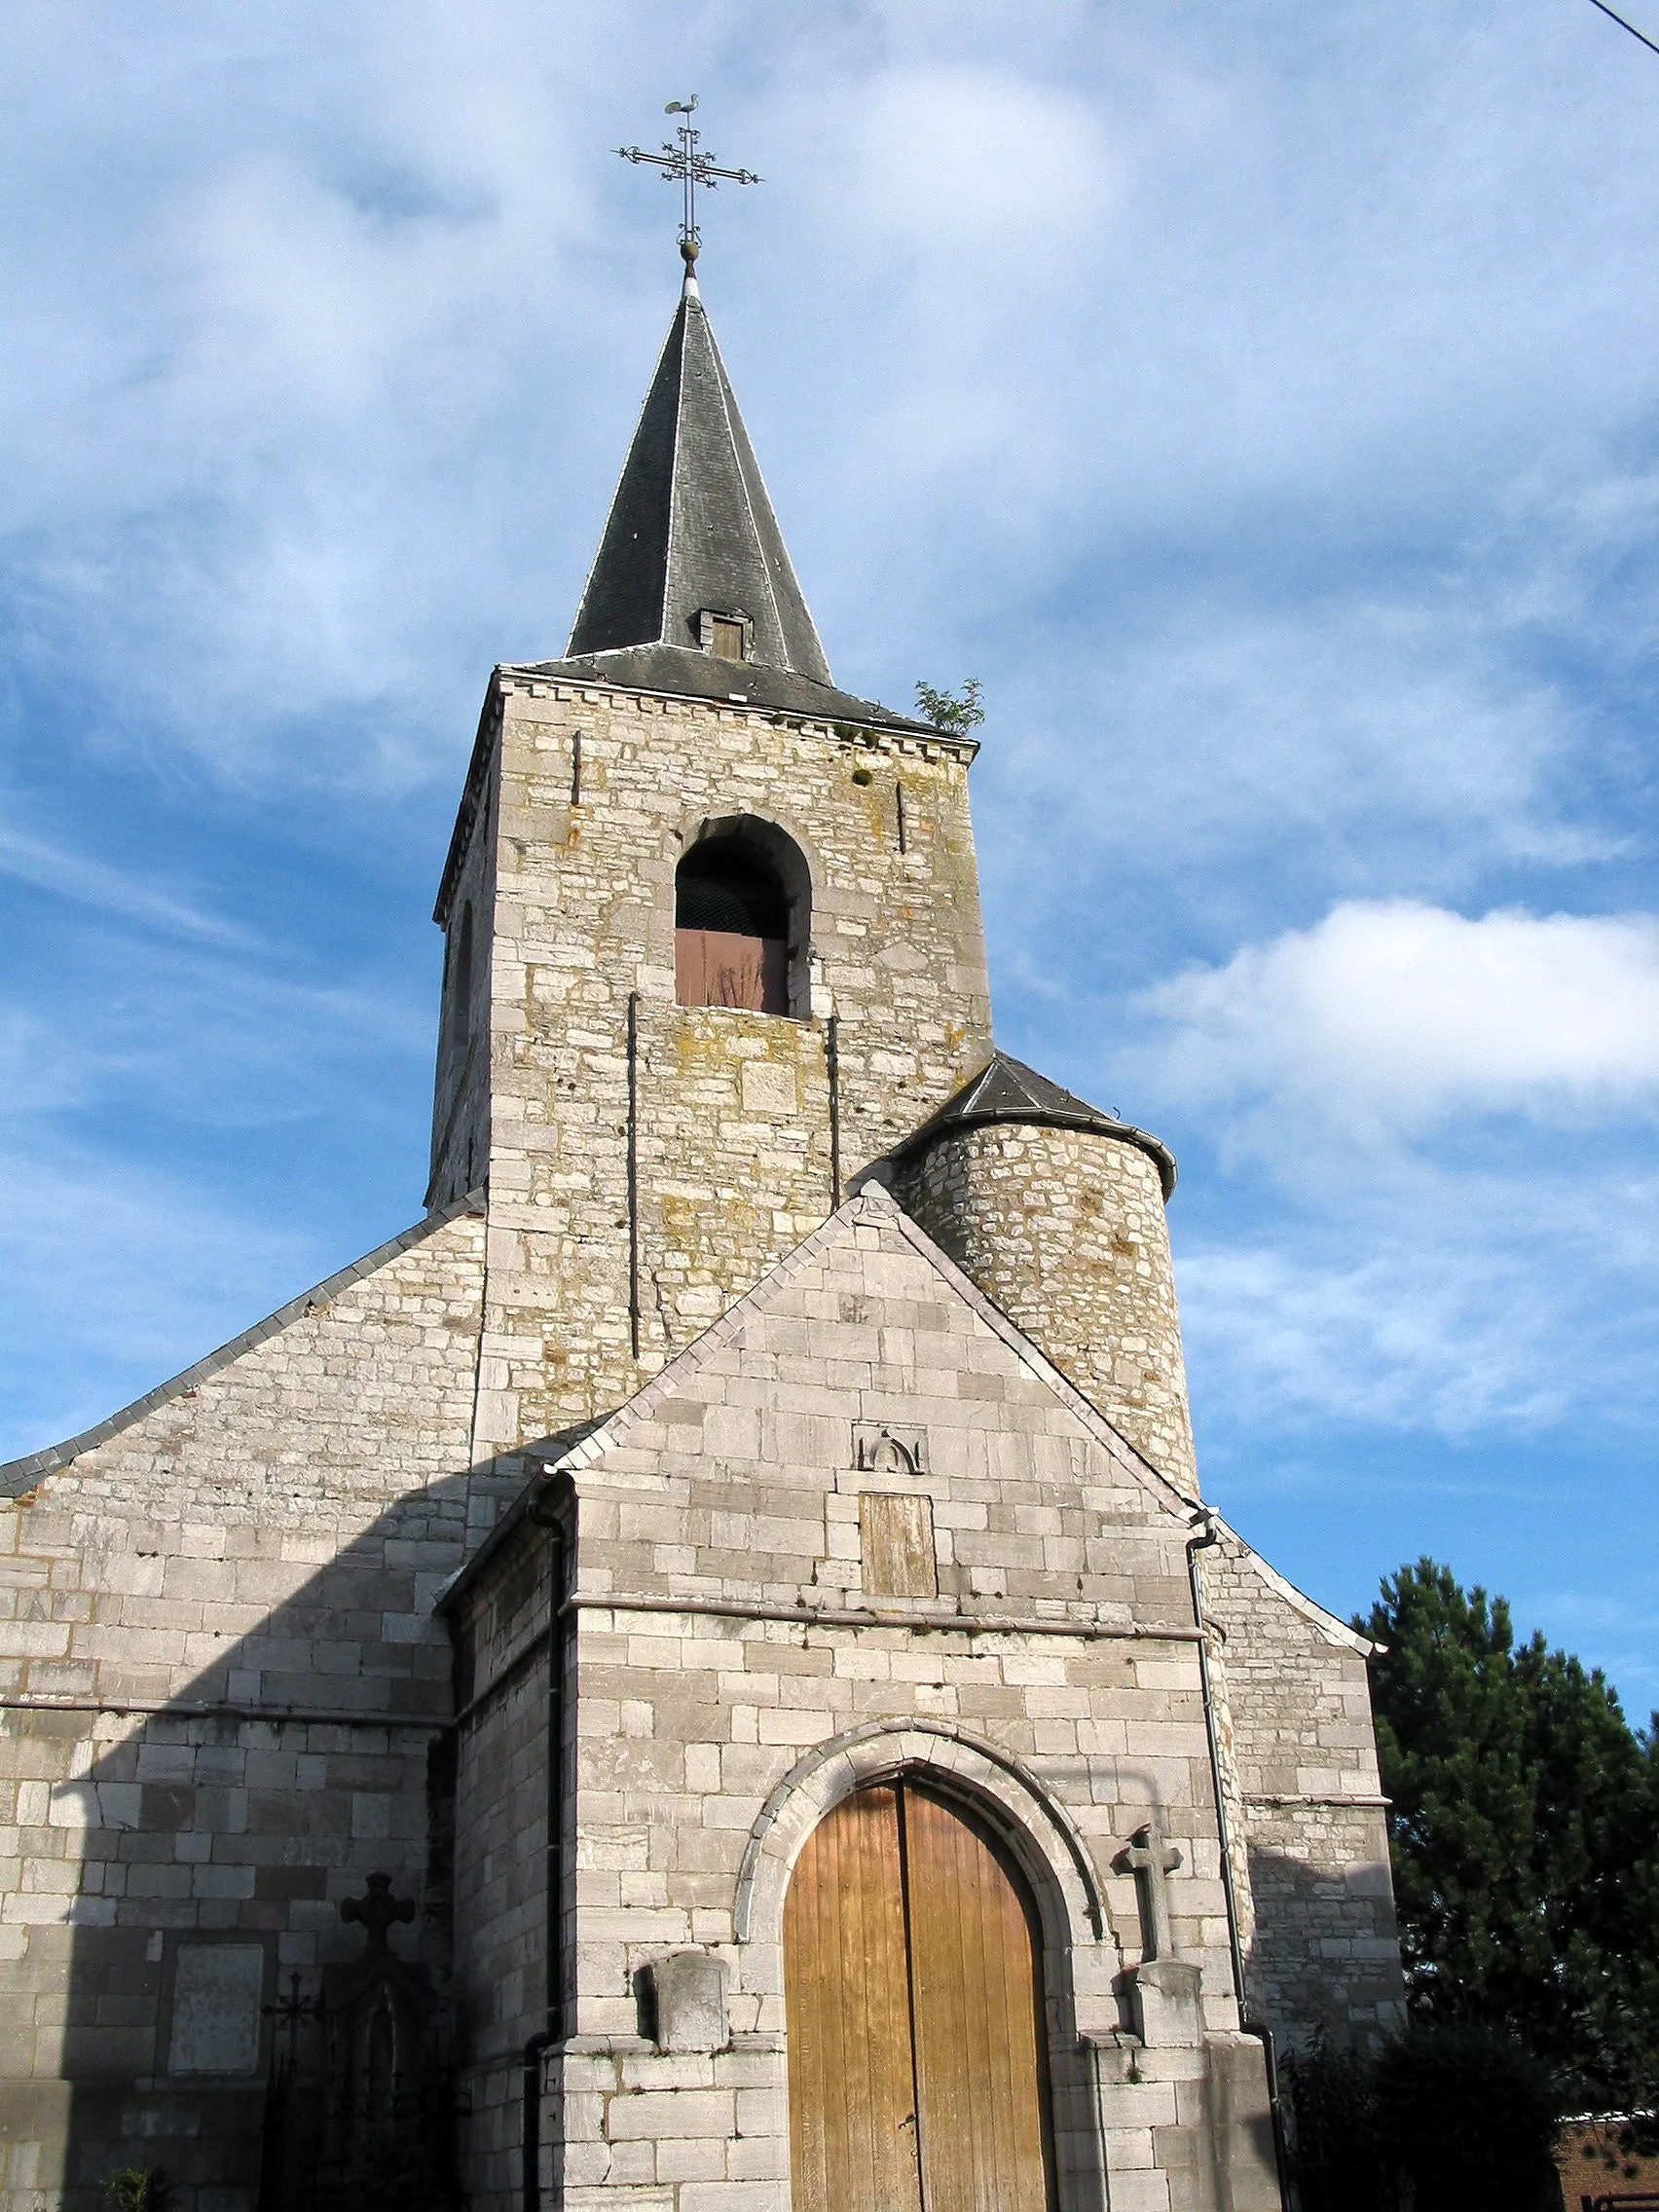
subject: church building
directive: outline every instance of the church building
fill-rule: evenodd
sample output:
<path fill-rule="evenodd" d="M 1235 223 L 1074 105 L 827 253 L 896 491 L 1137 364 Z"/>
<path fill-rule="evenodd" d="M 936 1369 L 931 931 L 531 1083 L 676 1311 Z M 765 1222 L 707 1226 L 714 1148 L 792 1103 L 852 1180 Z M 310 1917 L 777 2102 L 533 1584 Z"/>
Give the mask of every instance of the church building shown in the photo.
<path fill-rule="evenodd" d="M 1362 1638 L 1286 1583 L 1200 1497 L 1165 1220 L 1176 1169 L 1167 1148 L 996 1049 L 967 791 L 977 741 L 836 688 L 700 300 L 691 243 L 684 284 L 563 655 L 493 672 L 436 900 L 445 956 L 426 1211 L 410 1229 L 91 1430 L 0 1470 L 0 2189 L 7 2212 L 96 2212 L 110 2175 L 166 2173 L 173 2212 L 296 2212 L 319 2206 L 587 2212 L 1269 2212 L 1284 2203 L 1287 2140 L 1274 2058 L 1320 2029 L 1341 2044 L 1396 2024 L 1403 1997 Z"/>

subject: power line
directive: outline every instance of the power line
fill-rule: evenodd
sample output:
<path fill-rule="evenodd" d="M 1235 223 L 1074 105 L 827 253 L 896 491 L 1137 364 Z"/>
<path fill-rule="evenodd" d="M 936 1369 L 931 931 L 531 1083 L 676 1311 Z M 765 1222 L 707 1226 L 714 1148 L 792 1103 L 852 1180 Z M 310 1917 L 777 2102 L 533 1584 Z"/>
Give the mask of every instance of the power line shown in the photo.
<path fill-rule="evenodd" d="M 1618 24 L 1651 51 L 1659 55 L 1659 45 L 1606 4 L 1606 0 L 1591 0 L 1591 4 Z"/>

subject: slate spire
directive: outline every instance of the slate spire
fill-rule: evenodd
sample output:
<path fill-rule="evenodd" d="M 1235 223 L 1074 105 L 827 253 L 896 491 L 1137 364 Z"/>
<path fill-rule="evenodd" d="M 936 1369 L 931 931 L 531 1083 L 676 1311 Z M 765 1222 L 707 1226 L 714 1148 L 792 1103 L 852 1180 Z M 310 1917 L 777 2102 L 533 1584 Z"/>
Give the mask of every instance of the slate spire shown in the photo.
<path fill-rule="evenodd" d="M 567 657 L 655 644 L 694 649 L 704 643 L 699 618 L 705 614 L 745 616 L 749 629 L 748 659 L 830 684 L 829 666 L 796 579 L 702 303 L 690 254 L 683 291 L 639 422 L 567 648 Z"/>

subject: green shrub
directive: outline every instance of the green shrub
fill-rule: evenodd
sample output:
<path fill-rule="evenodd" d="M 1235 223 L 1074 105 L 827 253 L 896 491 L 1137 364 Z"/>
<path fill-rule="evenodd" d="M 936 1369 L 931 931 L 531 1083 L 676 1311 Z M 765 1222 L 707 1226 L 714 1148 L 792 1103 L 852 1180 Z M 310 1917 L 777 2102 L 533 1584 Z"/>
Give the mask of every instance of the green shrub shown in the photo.
<path fill-rule="evenodd" d="M 105 2176 L 100 2186 L 104 2212 L 168 2212 L 174 2198 L 173 2185 L 164 2168 L 127 2167 Z"/>
<path fill-rule="evenodd" d="M 1285 2059 L 1284 2073 L 1294 2125 L 1295 2160 L 1305 2212 L 1561 2212 L 1560 2187 L 1552 2152 L 1561 2105 L 1551 2069 L 1511 2037 L 1488 2027 L 1417 2025 L 1370 2051 L 1337 2050 L 1321 2040 Z"/>
<path fill-rule="evenodd" d="M 1561 2108 L 1549 2067 L 1508 2035 L 1481 2026 L 1415 2027 L 1382 2048 L 1374 2073 L 1382 2132 L 1411 2192 L 1412 2212 L 1560 2212 L 1560 2185 L 1552 2152 Z"/>
<path fill-rule="evenodd" d="M 1294 2161 L 1305 2212 L 1399 2212 L 1399 2192 L 1382 2134 L 1374 2054 L 1333 2048 L 1321 2035 L 1309 2047 L 1288 2054 L 1281 2069 L 1294 2121 Z"/>

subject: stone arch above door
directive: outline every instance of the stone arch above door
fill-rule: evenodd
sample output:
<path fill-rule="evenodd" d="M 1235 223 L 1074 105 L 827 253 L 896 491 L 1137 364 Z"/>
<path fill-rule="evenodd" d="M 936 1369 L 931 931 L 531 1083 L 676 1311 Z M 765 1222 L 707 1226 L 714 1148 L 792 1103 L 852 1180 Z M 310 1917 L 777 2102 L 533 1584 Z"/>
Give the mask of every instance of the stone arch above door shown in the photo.
<path fill-rule="evenodd" d="M 743 1983 L 756 1995 L 781 2003 L 783 1992 L 783 1910 L 791 1873 L 808 1835 L 836 1804 L 869 1784 L 910 1773 L 943 1795 L 959 1797 L 1000 1835 L 1027 1878 L 1041 1922 L 1049 1995 L 1070 2012 L 1078 2035 L 1110 2034 L 1121 2022 L 1114 1979 L 1123 1967 L 1122 1951 L 1092 1854 L 1067 1810 L 1013 1758 L 940 1721 L 871 1722 L 830 1740 L 803 1757 L 772 1792 L 752 1827 L 739 1872 L 734 1908 L 734 1935 L 745 1950 Z"/>

